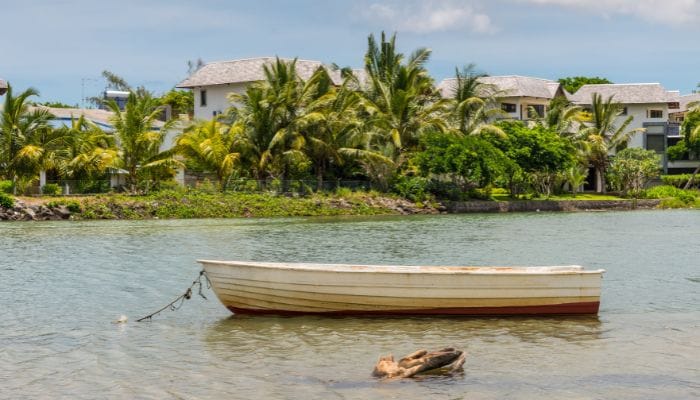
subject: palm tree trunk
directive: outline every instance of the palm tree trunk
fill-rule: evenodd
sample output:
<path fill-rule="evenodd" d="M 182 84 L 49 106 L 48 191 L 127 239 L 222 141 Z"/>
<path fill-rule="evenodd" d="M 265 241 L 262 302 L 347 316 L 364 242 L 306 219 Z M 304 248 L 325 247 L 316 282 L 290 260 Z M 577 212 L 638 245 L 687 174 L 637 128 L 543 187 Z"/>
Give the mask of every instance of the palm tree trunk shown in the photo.
<path fill-rule="evenodd" d="M 324 169 L 322 164 L 318 164 L 316 169 L 317 173 L 317 192 L 319 192 L 323 190 L 323 181 Z"/>
<path fill-rule="evenodd" d="M 595 167 L 596 177 L 596 192 L 599 193 L 605 193 L 606 189 L 606 186 L 604 169 L 598 166 Z"/>

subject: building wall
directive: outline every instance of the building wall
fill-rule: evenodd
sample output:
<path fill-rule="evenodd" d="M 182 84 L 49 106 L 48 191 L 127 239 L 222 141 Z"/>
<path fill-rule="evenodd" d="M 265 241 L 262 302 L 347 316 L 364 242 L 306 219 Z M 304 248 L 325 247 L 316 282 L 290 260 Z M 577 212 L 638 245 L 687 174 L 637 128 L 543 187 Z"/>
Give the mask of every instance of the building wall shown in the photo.
<path fill-rule="evenodd" d="M 665 103 L 650 103 L 646 104 L 626 104 L 627 110 L 627 115 L 617 117 L 616 126 L 619 127 L 629 115 L 634 117 L 627 129 L 630 130 L 638 128 L 644 128 L 650 124 L 659 124 L 668 122 L 668 105 Z M 640 147 L 644 148 L 646 143 L 645 136 L 648 134 L 653 134 L 654 129 L 649 128 L 650 132 L 649 133 L 637 134 L 630 140 L 629 147 Z M 662 110 L 662 114 L 661 118 L 653 118 L 649 117 L 648 111 L 653 109 L 654 110 Z"/>
<path fill-rule="evenodd" d="M 528 107 L 532 105 L 541 105 L 545 107 L 545 113 L 547 109 L 546 108 L 550 101 L 549 99 L 538 98 L 530 97 L 506 97 L 502 98 L 499 98 L 499 104 L 516 104 L 515 112 L 507 112 L 508 118 L 522 120 L 528 120 Z"/>
<path fill-rule="evenodd" d="M 247 87 L 251 83 L 234 83 L 230 84 L 199 87 L 193 88 L 194 96 L 194 117 L 197 119 L 210 120 L 216 115 L 223 113 L 230 107 L 230 103 L 227 97 L 230 93 L 244 93 Z M 206 95 L 207 101 L 205 106 L 201 106 L 202 90 L 206 90 Z"/>

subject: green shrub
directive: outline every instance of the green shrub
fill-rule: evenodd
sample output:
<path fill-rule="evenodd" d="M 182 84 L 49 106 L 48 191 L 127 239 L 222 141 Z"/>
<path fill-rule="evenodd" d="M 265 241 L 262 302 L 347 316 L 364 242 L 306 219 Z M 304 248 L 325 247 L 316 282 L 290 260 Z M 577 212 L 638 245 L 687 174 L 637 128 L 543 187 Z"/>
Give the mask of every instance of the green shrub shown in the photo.
<path fill-rule="evenodd" d="M 438 199 L 447 200 L 451 200 L 456 201 L 463 200 L 467 197 L 460 187 L 452 182 L 448 181 L 444 181 L 433 179 L 428 184 L 427 190 Z"/>
<path fill-rule="evenodd" d="M 86 194 L 99 193 L 108 193 L 111 189 L 109 180 L 95 180 L 93 181 L 80 181 L 77 186 L 76 193 Z"/>
<path fill-rule="evenodd" d="M 68 210 L 72 213 L 80 213 L 82 210 L 79 202 L 74 200 L 68 201 L 62 199 L 60 200 L 56 200 L 46 203 L 46 206 L 50 208 L 55 208 L 62 205 L 67 207 Z"/>
<path fill-rule="evenodd" d="M 645 150 L 641 148 L 626 148 L 616 154 L 607 170 L 608 180 L 612 187 L 616 190 L 620 190 L 623 196 L 628 196 L 637 198 L 643 195 L 644 188 L 651 179 L 658 175 L 660 169 L 659 164 L 659 157 L 653 150 Z"/>
<path fill-rule="evenodd" d="M 395 193 L 404 198 L 414 201 L 423 201 L 427 199 L 428 195 L 428 188 L 429 182 L 426 178 L 418 177 L 400 176 L 395 181 L 392 188 Z"/>
<path fill-rule="evenodd" d="M 691 174 L 681 174 L 677 175 L 662 175 L 661 179 L 664 185 L 669 185 L 674 186 L 679 188 L 683 188 L 691 177 Z M 697 176 L 692 185 L 693 188 L 697 188 L 700 187 L 700 176 Z"/>
<path fill-rule="evenodd" d="M 0 181 L 0 193 L 12 194 L 13 192 L 13 185 L 12 181 L 8 180 L 4 180 Z"/>
<path fill-rule="evenodd" d="M 49 184 L 44 185 L 42 189 L 42 193 L 43 195 L 52 196 L 58 195 L 62 193 L 61 187 L 57 184 L 53 183 L 49 183 Z"/>
<path fill-rule="evenodd" d="M 210 194 L 219 193 L 220 191 L 216 184 L 210 180 L 206 179 L 202 182 L 198 182 L 196 186 L 196 190 L 200 192 Z"/>
<path fill-rule="evenodd" d="M 663 198 L 659 204 L 660 209 L 661 208 L 668 209 L 680 208 L 684 208 L 688 207 L 688 203 L 685 202 L 677 198 L 665 198 L 664 200 Z"/>
<path fill-rule="evenodd" d="M 352 196 L 353 192 L 352 189 L 345 187 L 337 187 L 335 190 L 335 194 L 339 197 L 348 197 Z"/>
<path fill-rule="evenodd" d="M 183 189 L 183 186 L 178 183 L 177 181 L 173 180 L 165 180 L 157 183 L 152 189 L 152 190 L 157 191 L 179 191 Z"/>
<path fill-rule="evenodd" d="M 0 192 L 0 207 L 3 207 L 8 209 L 13 207 L 14 205 L 14 198 L 7 194 L 3 192 Z"/>
<path fill-rule="evenodd" d="M 492 192 L 492 187 L 488 186 L 484 188 L 473 189 L 468 192 L 468 197 L 471 199 L 486 200 L 490 200 L 493 193 Z"/>
<path fill-rule="evenodd" d="M 644 196 L 645 198 L 660 199 L 676 199 L 686 205 L 688 205 L 695 202 L 698 196 L 698 192 L 694 190 L 685 190 L 672 186 L 664 185 L 666 186 L 657 186 L 645 191 Z"/>
<path fill-rule="evenodd" d="M 66 203 L 66 206 L 70 212 L 75 213 L 79 213 L 82 211 L 81 208 L 80 204 L 76 201 L 70 201 Z"/>

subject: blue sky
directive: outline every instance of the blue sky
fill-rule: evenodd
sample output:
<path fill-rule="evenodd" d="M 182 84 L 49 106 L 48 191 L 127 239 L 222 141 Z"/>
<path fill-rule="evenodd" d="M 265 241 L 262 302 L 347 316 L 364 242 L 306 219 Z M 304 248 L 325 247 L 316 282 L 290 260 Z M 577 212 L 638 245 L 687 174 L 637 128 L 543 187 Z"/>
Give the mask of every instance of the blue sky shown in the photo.
<path fill-rule="evenodd" d="M 124 77 L 133 85 L 143 85 L 156 92 L 167 91 L 187 75 L 187 60 L 213 61 L 272 55 L 319 60 L 344 66 L 361 67 L 368 33 L 398 32 L 398 45 L 405 54 L 419 47 L 430 47 L 433 52 L 428 68 L 437 81 L 453 75 L 455 67 L 474 62 L 483 71 L 492 75 L 510 74 L 527 75 L 553 79 L 575 75 L 602 76 L 617 82 L 660 82 L 668 89 L 687 93 L 697 88 L 700 75 L 700 0 L 421 0 L 388 1 L 376 0 L 339 1 L 331 0 L 269 0 L 247 1 L 202 0 L 196 1 L 163 0 L 104 2 L 92 0 L 0 0 L 0 8 L 3 19 L 0 35 L 0 76 L 19 90 L 32 86 L 41 92 L 41 101 L 61 101 L 72 104 L 80 103 L 82 96 L 95 96 L 105 88 L 100 72 L 107 69 Z"/>

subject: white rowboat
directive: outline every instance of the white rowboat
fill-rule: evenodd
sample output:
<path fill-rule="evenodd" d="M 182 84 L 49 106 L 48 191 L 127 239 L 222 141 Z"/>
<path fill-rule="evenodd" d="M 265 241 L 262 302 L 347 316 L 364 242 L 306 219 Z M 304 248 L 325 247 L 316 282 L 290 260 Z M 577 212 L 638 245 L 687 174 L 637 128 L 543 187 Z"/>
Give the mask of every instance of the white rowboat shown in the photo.
<path fill-rule="evenodd" d="M 527 315 L 556 314 L 598 314 L 603 270 L 585 270 L 580 266 L 516 267 L 400 266 L 328 264 L 255 262 L 199 260 L 212 284 L 214 291 L 222 303 L 233 313 L 263 314 L 390 315 Z"/>

